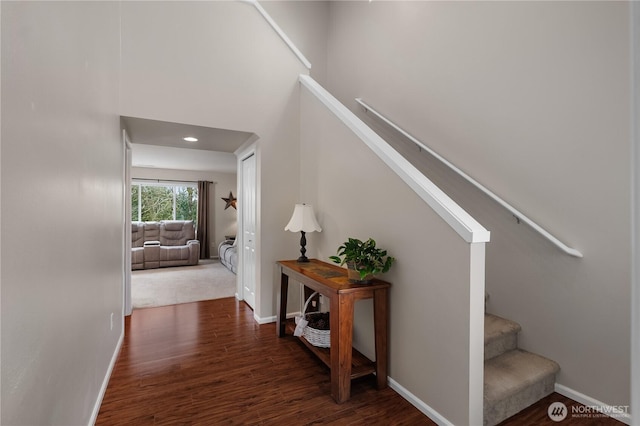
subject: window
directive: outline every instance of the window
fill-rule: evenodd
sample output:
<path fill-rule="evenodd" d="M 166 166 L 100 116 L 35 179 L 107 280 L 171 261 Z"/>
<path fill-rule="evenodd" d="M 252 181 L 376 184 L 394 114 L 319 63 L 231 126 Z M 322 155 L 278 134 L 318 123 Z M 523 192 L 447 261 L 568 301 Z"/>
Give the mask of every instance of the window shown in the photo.
<path fill-rule="evenodd" d="M 196 184 L 188 183 L 170 183 L 162 182 L 156 183 L 138 182 L 134 181 L 131 190 L 132 214 L 132 221 L 188 220 L 197 221 L 197 206 L 198 200 Z"/>

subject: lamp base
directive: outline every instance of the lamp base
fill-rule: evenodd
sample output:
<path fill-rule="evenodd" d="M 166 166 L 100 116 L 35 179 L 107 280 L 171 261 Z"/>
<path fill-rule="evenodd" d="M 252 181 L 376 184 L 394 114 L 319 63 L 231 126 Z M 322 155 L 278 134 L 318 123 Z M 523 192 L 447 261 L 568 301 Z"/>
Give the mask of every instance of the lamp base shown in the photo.
<path fill-rule="evenodd" d="M 301 255 L 297 260 L 297 262 L 302 263 L 309 262 L 308 258 L 305 256 L 306 252 L 306 247 L 305 249 L 306 243 L 306 239 L 305 232 L 301 230 L 301 236 L 300 243 L 301 247 L 300 251 Z"/>

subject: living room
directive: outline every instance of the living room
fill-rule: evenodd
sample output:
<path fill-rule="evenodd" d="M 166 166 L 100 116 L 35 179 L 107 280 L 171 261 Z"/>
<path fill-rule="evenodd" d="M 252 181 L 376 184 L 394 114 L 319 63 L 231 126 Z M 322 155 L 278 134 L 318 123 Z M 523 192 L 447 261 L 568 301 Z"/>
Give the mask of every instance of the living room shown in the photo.
<path fill-rule="evenodd" d="M 130 117 L 122 117 L 122 122 L 131 152 L 131 169 L 130 213 L 131 221 L 141 234 L 133 237 L 132 255 L 139 256 L 132 261 L 131 284 L 131 307 L 135 309 L 232 296 L 236 293 L 236 272 L 220 264 L 218 248 L 221 244 L 236 237 L 238 221 L 235 194 L 237 194 L 236 161 L 233 152 L 251 136 L 247 133 Z M 155 259 L 147 259 L 145 263 L 143 245 L 144 241 L 160 239 L 157 235 L 148 232 L 148 238 L 143 235 L 145 222 L 172 221 L 188 220 L 193 222 L 193 238 L 198 240 L 196 261 L 185 261 L 185 266 L 180 262 L 159 262 Z M 207 220 L 198 221 L 198 215 L 205 212 Z M 206 232 L 198 232 L 198 226 L 206 225 Z M 206 197 L 199 194 L 203 190 L 207 191 Z M 200 206 L 204 199 L 206 207 Z"/>

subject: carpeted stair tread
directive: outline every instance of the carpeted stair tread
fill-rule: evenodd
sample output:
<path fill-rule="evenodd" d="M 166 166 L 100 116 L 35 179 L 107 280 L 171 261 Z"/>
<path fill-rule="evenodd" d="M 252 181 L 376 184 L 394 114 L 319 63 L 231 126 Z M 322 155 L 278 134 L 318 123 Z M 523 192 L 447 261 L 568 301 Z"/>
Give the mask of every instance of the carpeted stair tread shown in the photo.
<path fill-rule="evenodd" d="M 517 323 L 497 316 L 492 314 L 485 314 L 485 329 L 484 333 L 485 353 L 484 359 L 487 360 L 493 358 L 511 350 L 516 349 L 517 345 L 517 334 L 521 331 L 521 326 Z"/>
<path fill-rule="evenodd" d="M 559 370 L 559 365 L 555 362 L 541 356 L 517 349 L 485 361 L 484 378 L 484 425 L 494 425 L 529 406 L 553 392 L 556 374 Z"/>

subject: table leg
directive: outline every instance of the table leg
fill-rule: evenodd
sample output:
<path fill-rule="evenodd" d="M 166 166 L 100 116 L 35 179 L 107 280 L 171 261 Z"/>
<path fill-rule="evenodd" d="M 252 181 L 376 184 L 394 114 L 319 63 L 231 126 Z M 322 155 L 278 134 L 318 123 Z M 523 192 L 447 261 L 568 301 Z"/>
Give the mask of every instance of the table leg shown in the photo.
<path fill-rule="evenodd" d="M 287 304 L 288 290 L 288 285 L 289 277 L 283 272 L 281 272 L 280 289 L 278 293 L 277 302 L 277 308 L 276 329 L 278 337 L 283 337 L 285 334 L 285 328 Z"/>
<path fill-rule="evenodd" d="M 330 334 L 331 346 L 330 354 L 331 360 L 331 392 L 334 399 L 339 403 L 345 402 L 349 399 L 350 395 L 352 360 L 353 318 L 354 312 L 354 297 L 350 294 L 343 294 L 331 299 L 331 307 L 330 322 L 331 336 Z"/>
<path fill-rule="evenodd" d="M 374 291 L 374 320 L 375 340 L 376 362 L 376 374 L 377 388 L 380 389 L 387 387 L 388 365 L 388 324 L 389 310 L 388 289 L 378 289 Z"/>

